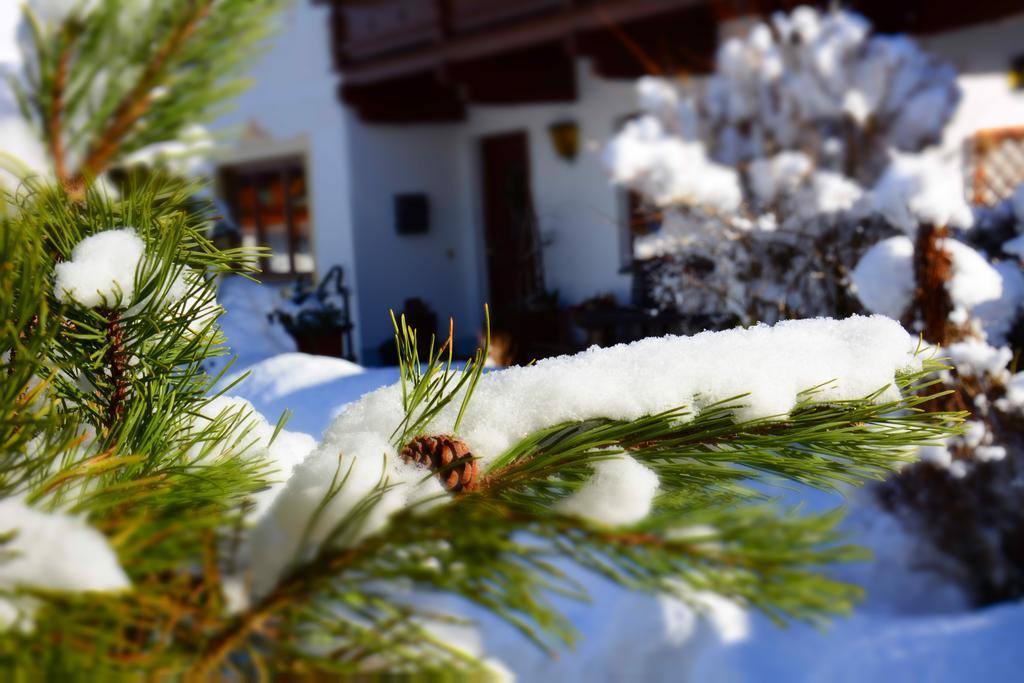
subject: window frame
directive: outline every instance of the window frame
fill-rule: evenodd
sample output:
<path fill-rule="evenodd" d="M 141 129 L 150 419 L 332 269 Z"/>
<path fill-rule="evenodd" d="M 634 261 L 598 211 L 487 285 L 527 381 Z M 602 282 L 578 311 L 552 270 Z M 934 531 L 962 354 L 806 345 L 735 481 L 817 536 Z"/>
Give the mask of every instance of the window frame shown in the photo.
<path fill-rule="evenodd" d="M 298 195 L 291 195 L 290 184 L 298 177 L 302 179 L 305 199 L 307 205 L 305 238 L 312 245 L 313 227 L 308 207 L 309 197 L 308 175 L 305 160 L 301 155 L 290 154 L 259 159 L 224 163 L 218 167 L 217 172 L 219 194 L 231 213 L 231 218 L 241 232 L 242 226 L 240 218 L 242 214 L 240 192 L 246 188 L 252 188 L 254 193 L 253 222 L 257 244 L 261 246 L 269 245 L 259 200 L 260 188 L 259 178 L 279 174 L 282 191 L 282 208 L 287 246 L 288 271 L 274 271 L 269 268 L 270 259 L 281 252 L 273 251 L 260 259 L 260 276 L 264 281 L 283 280 L 293 280 L 297 278 L 312 278 L 315 272 L 315 258 L 313 268 L 308 271 L 297 271 L 297 243 L 302 236 L 295 221 L 294 203 Z"/>

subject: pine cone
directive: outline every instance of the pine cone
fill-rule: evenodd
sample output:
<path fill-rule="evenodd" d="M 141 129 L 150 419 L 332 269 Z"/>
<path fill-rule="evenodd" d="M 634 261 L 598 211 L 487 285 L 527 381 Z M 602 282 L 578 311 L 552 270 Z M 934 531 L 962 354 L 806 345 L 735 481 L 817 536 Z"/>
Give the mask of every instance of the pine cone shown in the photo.
<path fill-rule="evenodd" d="M 478 466 L 467 445 L 456 437 L 444 435 L 436 436 L 419 436 L 410 441 L 401 451 L 400 455 L 407 463 L 413 463 L 437 472 L 442 485 L 449 491 L 455 493 L 473 488 L 476 482 Z"/>

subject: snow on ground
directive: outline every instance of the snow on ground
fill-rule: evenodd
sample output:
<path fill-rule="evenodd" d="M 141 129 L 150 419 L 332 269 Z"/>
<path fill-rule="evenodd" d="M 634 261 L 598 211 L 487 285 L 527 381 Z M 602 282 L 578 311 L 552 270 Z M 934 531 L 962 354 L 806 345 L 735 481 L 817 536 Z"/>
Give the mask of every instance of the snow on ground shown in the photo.
<path fill-rule="evenodd" d="M 278 288 L 260 284 L 237 275 L 223 277 L 218 284 L 217 299 L 225 311 L 218 321 L 230 349 L 237 358 L 234 369 L 247 367 L 274 355 L 295 351 L 296 345 L 293 339 L 281 325 L 272 323 L 269 316 L 278 308 L 282 299 Z M 226 359 L 215 359 L 220 361 L 213 370 L 220 370 Z"/>
<path fill-rule="evenodd" d="M 273 356 L 246 369 L 248 376 L 244 381 L 247 394 L 257 398 L 264 403 L 271 402 L 309 388 L 314 387 L 343 378 L 364 373 L 365 369 L 353 362 L 337 358 L 294 352 Z M 229 382 L 241 376 L 241 372 L 229 377 Z"/>
<path fill-rule="evenodd" d="M 852 682 L 869 681 L 934 682 L 1019 680 L 1024 655 L 1019 647 L 1020 634 L 1024 632 L 1024 607 L 1008 604 L 974 612 L 946 616 L 907 617 L 858 613 L 821 631 L 805 626 L 795 626 L 785 630 L 775 627 L 762 617 L 753 616 L 749 638 L 704 653 L 692 669 L 693 680 L 720 681 Z"/>
<path fill-rule="evenodd" d="M 287 423 L 288 430 L 303 432 L 319 437 L 326 427 L 344 406 L 370 391 L 399 381 L 399 372 L 397 367 L 365 368 L 341 359 L 293 352 L 274 356 L 246 367 L 240 367 L 223 381 L 232 382 L 248 372 L 247 377 L 228 391 L 230 395 L 246 399 L 272 423 L 286 410 L 291 410 L 292 414 Z"/>

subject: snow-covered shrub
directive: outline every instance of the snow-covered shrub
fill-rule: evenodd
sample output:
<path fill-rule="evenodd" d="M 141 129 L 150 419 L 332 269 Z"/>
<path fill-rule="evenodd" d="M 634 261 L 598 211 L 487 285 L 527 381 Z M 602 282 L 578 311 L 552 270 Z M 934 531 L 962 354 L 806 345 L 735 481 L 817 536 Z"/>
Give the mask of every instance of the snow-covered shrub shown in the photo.
<path fill-rule="evenodd" d="M 921 448 L 919 462 L 877 487 L 878 500 L 916 534 L 926 538 L 952 561 L 941 569 L 956 580 L 975 604 L 987 604 L 1020 598 L 1024 593 L 1024 457 L 1024 398 L 1019 390 L 1022 374 L 1012 375 L 1005 369 L 1011 355 L 1006 347 L 996 348 L 979 341 L 953 343 L 947 351 L 956 367 L 947 384 L 954 393 L 943 402 L 947 408 L 970 411 L 963 434 L 947 439 L 945 444 Z"/>
<path fill-rule="evenodd" d="M 944 382 L 952 393 L 940 401 L 943 408 L 971 413 L 963 434 L 921 451 L 921 462 L 879 488 L 880 500 L 918 533 L 927 537 L 953 560 L 955 577 L 975 602 L 985 604 L 1024 596 L 1024 484 L 1024 391 L 1024 373 L 1012 374 L 1009 369 L 1024 344 L 1020 311 L 1024 295 L 1024 278 L 1014 246 L 1024 228 L 1024 211 L 1018 212 L 1014 204 L 1024 197 L 1024 189 L 1018 189 L 1014 196 L 994 208 L 978 210 L 974 229 L 961 235 L 963 242 L 948 241 L 946 245 L 953 271 L 944 286 L 951 305 L 950 340 L 938 354 L 948 357 L 953 367 Z M 893 238 L 906 241 L 905 249 L 914 250 L 909 238 Z"/>
<path fill-rule="evenodd" d="M 720 325 L 814 315 L 845 315 L 865 310 L 896 318 L 957 365 L 944 380 L 953 393 L 934 406 L 971 413 L 970 430 L 945 445 L 921 449 L 922 461 L 882 490 L 890 507 L 962 562 L 969 592 L 979 601 L 1016 596 L 1024 589 L 1024 557 L 1004 543 L 1006 535 L 986 528 L 989 511 L 976 510 L 989 486 L 997 508 L 1024 508 L 1024 498 L 1014 485 L 1024 454 L 1017 455 L 1022 422 L 1008 410 L 1015 385 L 1006 371 L 1013 352 L 1024 346 L 1022 254 L 1024 243 L 1024 188 L 995 209 L 978 211 L 968 205 L 960 165 L 929 146 L 939 141 L 959 99 L 955 69 L 921 50 L 909 37 L 874 34 L 865 19 L 846 11 L 803 8 L 779 15 L 720 45 L 712 77 L 683 89 L 664 79 L 644 79 L 637 86 L 642 113 L 607 144 L 604 159 L 614 181 L 642 195 L 662 219 L 659 231 L 635 239 L 634 258 L 643 261 L 652 301 L 689 318 Z"/>
<path fill-rule="evenodd" d="M 718 50 L 714 75 L 685 92 L 663 79 L 643 78 L 637 86 L 642 114 L 627 124 L 606 146 L 604 159 L 614 181 L 642 195 L 664 217 L 660 231 L 635 240 L 636 259 L 657 259 L 650 294 L 660 306 L 687 314 L 730 313 L 720 318 L 747 321 L 857 312 L 862 309 L 851 292 L 850 275 L 860 255 L 875 242 L 903 230 L 929 208 L 969 223 L 970 211 L 958 193 L 931 182 L 934 176 L 949 180 L 947 165 L 914 153 L 938 139 L 959 98 L 954 69 L 922 51 L 907 37 L 875 35 L 863 18 L 851 13 L 800 8 L 753 27 L 744 38 L 730 38 Z M 918 184 L 919 173 L 929 173 L 928 184 Z"/>

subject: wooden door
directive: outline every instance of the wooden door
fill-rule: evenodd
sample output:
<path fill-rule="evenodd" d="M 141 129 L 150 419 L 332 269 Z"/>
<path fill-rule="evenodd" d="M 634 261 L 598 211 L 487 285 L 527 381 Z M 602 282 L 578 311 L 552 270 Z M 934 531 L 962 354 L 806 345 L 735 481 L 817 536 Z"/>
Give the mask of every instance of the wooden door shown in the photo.
<path fill-rule="evenodd" d="M 530 189 L 528 141 L 525 131 L 485 137 L 481 143 L 483 182 L 484 227 L 491 306 L 496 314 L 527 307 L 532 299 L 542 294 L 543 285 L 536 223 Z"/>

